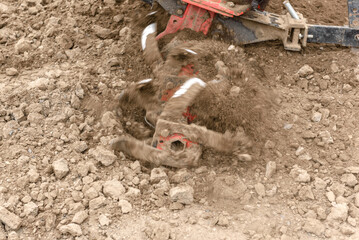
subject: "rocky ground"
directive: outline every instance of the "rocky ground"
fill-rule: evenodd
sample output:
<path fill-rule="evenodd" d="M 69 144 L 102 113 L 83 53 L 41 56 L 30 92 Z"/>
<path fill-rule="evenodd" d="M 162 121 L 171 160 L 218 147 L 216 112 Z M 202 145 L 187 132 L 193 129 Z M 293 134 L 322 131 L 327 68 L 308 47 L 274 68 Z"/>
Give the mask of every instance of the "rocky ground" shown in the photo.
<path fill-rule="evenodd" d="M 114 137 L 130 131 L 131 127 L 144 127 L 143 123 L 118 113 L 114 99 L 130 82 L 141 80 L 151 75 L 150 68 L 144 65 L 138 33 L 131 24 L 137 10 L 145 8 L 140 1 L 124 1 L 120 5 L 111 0 L 82 0 L 78 1 L 60 0 L 2 0 L 0 6 L 0 239 L 157 239 L 263 239 L 270 240 L 359 239 L 359 149 L 359 138 L 357 86 L 359 82 L 358 56 L 355 50 L 333 46 L 312 45 L 300 53 L 285 52 L 280 43 L 267 43 L 241 48 L 227 45 L 217 58 L 228 64 L 237 58 L 248 63 L 256 71 L 250 72 L 279 95 L 275 121 L 269 126 L 271 133 L 256 150 L 257 154 L 253 162 L 243 163 L 210 151 L 204 153 L 200 167 L 193 169 L 150 168 L 127 156 L 109 151 L 108 142 Z M 333 1 L 293 1 L 293 5 L 314 23 L 346 24 L 346 4 Z M 278 1 L 273 1 L 270 10 L 280 13 L 285 12 Z"/>

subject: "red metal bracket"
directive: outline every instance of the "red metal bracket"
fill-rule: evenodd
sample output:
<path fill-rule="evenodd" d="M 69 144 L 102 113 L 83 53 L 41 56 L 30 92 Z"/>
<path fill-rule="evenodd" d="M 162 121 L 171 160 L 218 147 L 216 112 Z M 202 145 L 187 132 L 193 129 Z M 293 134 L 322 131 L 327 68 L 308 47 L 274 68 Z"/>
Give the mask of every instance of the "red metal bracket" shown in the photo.
<path fill-rule="evenodd" d="M 189 4 L 188 5 L 182 18 L 177 16 L 172 15 L 169 20 L 166 29 L 160 34 L 155 39 L 158 40 L 169 34 L 175 33 L 180 30 L 187 29 L 185 28 L 191 29 L 197 32 L 202 32 L 206 35 L 208 32 L 214 18 L 215 13 L 199 7 Z"/>
<path fill-rule="evenodd" d="M 249 4 L 245 5 L 235 4 L 232 2 L 230 2 L 222 0 L 182 0 L 185 2 L 189 4 L 194 5 L 207 10 L 213 12 L 229 17 L 239 16 L 243 14 L 251 9 L 251 5 Z"/>

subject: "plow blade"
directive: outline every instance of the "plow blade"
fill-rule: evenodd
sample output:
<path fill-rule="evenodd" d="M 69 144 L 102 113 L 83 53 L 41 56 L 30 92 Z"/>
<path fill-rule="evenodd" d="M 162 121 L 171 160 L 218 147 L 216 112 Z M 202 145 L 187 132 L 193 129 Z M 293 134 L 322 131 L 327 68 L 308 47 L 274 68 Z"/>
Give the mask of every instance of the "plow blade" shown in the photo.
<path fill-rule="evenodd" d="M 317 25 L 308 25 L 308 37 L 307 41 L 313 43 L 317 43 L 338 44 L 343 46 L 352 47 L 359 47 L 359 29 L 350 28 L 350 27 L 327 26 Z"/>

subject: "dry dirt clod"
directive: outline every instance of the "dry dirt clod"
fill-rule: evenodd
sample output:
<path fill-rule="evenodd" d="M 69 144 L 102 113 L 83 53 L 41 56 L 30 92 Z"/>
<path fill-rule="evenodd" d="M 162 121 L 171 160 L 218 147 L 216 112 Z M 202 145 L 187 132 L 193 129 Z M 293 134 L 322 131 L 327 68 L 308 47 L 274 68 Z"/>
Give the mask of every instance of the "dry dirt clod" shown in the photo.
<path fill-rule="evenodd" d="M 170 189 L 169 195 L 172 202 L 178 202 L 180 203 L 189 205 L 190 204 L 193 202 L 193 198 L 194 190 L 191 186 L 185 185 L 181 186 L 178 186 Z"/>
<path fill-rule="evenodd" d="M 98 219 L 101 226 L 109 226 L 111 222 L 111 221 L 105 214 L 101 214 L 99 217 L 99 219 Z"/>
<path fill-rule="evenodd" d="M 331 191 L 330 191 L 326 193 L 326 195 L 327 199 L 331 202 L 334 202 L 335 200 L 335 194 Z"/>
<path fill-rule="evenodd" d="M 350 187 L 354 187 L 358 182 L 355 176 L 353 175 L 355 174 L 344 174 L 343 176 L 342 174 L 341 180 L 344 184 Z"/>
<path fill-rule="evenodd" d="M 113 151 L 108 150 L 101 146 L 97 146 L 96 149 L 90 149 L 90 154 L 92 154 L 96 160 L 105 166 L 109 166 L 115 162 L 117 158 Z"/>
<path fill-rule="evenodd" d="M 59 227 L 61 228 L 59 229 L 61 233 L 66 234 L 67 234 L 67 233 L 72 235 L 73 236 L 81 236 L 82 234 L 82 230 L 80 225 L 74 223 L 70 223 L 70 224 Z"/>
<path fill-rule="evenodd" d="M 100 196 L 96 198 L 89 201 L 89 206 L 90 210 L 95 210 L 100 208 L 106 205 L 106 198 L 102 196 Z"/>
<path fill-rule="evenodd" d="M 292 171 L 291 169 L 290 176 L 291 176 L 296 180 L 294 181 L 301 182 L 309 182 L 310 180 L 310 176 L 307 172 L 307 171 L 300 168 L 299 166 L 295 165 L 294 164 Z"/>
<path fill-rule="evenodd" d="M 72 220 L 72 222 L 78 224 L 82 224 L 88 217 L 88 212 L 84 210 L 82 211 L 80 211 L 75 214 Z"/>
<path fill-rule="evenodd" d="M 24 214 L 27 216 L 31 215 L 35 217 L 36 216 L 37 216 L 39 208 L 38 207 L 34 202 L 30 202 L 24 205 Z"/>
<path fill-rule="evenodd" d="M 84 141 L 76 141 L 73 145 L 74 150 L 79 153 L 82 153 L 88 149 L 88 146 L 86 142 Z"/>
<path fill-rule="evenodd" d="M 57 160 L 53 162 L 52 167 L 55 174 L 56 178 L 61 179 L 67 175 L 69 171 L 68 164 L 66 160 L 62 158 L 62 159 Z"/>
<path fill-rule="evenodd" d="M 254 187 L 256 191 L 259 196 L 264 197 L 266 193 L 265 188 L 265 187 L 262 183 L 258 183 L 254 185 Z"/>
<path fill-rule="evenodd" d="M 162 168 L 155 168 L 151 170 L 150 181 L 152 183 L 157 183 L 168 178 L 167 174 L 166 174 Z"/>
<path fill-rule="evenodd" d="M 305 65 L 301 68 L 300 68 L 297 74 L 301 77 L 305 78 L 306 77 L 309 75 L 314 73 L 314 71 L 309 65 Z"/>
<path fill-rule="evenodd" d="M 314 199 L 314 194 L 313 194 L 311 186 L 304 186 L 299 190 L 298 195 L 300 199 L 305 201 L 306 200 L 314 200 L 315 198 Z"/>
<path fill-rule="evenodd" d="M 319 237 L 324 234 L 325 229 L 325 225 L 320 221 L 316 219 L 311 218 L 307 218 L 303 227 L 303 228 L 306 232 L 314 234 Z"/>
<path fill-rule="evenodd" d="M 348 216 L 348 211 L 349 209 L 347 204 L 335 204 L 331 209 L 331 211 L 327 218 L 327 220 L 331 221 L 333 220 L 342 221 L 346 221 L 346 220 Z"/>
<path fill-rule="evenodd" d="M 110 181 L 106 181 L 103 186 L 103 191 L 106 197 L 107 196 L 108 196 L 114 199 L 118 199 L 125 193 L 125 189 L 121 183 L 122 182 L 120 182 L 116 180 L 112 180 Z"/>
<path fill-rule="evenodd" d="M 111 30 L 106 28 L 104 28 L 98 25 L 94 25 L 92 28 L 92 29 L 97 37 L 98 37 L 102 39 L 106 39 L 110 36 L 111 32 Z"/>
<path fill-rule="evenodd" d="M 265 175 L 268 179 L 272 177 L 275 174 L 276 170 L 276 163 L 273 161 L 269 161 L 266 165 L 266 170 Z"/>
<path fill-rule="evenodd" d="M 132 207 L 131 203 L 126 200 L 123 199 L 119 201 L 119 206 L 121 209 L 122 213 L 126 214 L 131 212 L 132 211 Z"/>
<path fill-rule="evenodd" d="M 14 68 L 7 68 L 5 71 L 6 75 L 9 76 L 14 76 L 18 75 L 18 70 Z"/>
<path fill-rule="evenodd" d="M 0 207 L 0 221 L 6 225 L 11 229 L 13 230 L 17 230 L 21 225 L 21 218 L 20 218 L 16 215 L 13 213 L 9 211 L 5 208 L 1 206 Z"/>
<path fill-rule="evenodd" d="M 15 51 L 17 54 L 21 54 L 25 52 L 28 52 L 32 50 L 32 47 L 29 41 L 23 38 L 22 38 L 15 44 L 14 48 L 15 46 Z"/>

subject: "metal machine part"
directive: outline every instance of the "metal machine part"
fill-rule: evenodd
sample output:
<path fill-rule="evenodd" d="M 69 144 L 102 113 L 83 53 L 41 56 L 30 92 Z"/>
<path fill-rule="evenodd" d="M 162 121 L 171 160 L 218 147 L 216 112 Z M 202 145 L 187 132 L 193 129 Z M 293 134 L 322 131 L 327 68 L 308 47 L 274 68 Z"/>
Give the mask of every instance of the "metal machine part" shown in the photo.
<path fill-rule="evenodd" d="M 214 37 L 231 40 L 237 44 L 248 44 L 272 40 L 282 40 L 285 50 L 299 51 L 309 43 L 326 43 L 352 47 L 359 47 L 359 0 L 348 0 L 349 26 L 336 26 L 314 25 L 307 24 L 306 19 L 300 14 L 296 12 L 287 0 L 284 3 L 289 12 L 287 15 L 279 15 L 271 13 L 258 11 L 263 9 L 269 1 L 257 1 L 259 4 L 257 9 L 252 9 L 253 4 L 249 1 L 245 4 L 236 4 L 233 2 L 222 0 L 153 0 L 159 3 L 162 7 L 172 15 L 167 28 L 164 32 L 157 36 L 157 40 L 168 34 L 187 28 L 206 34 L 210 32 Z"/>

